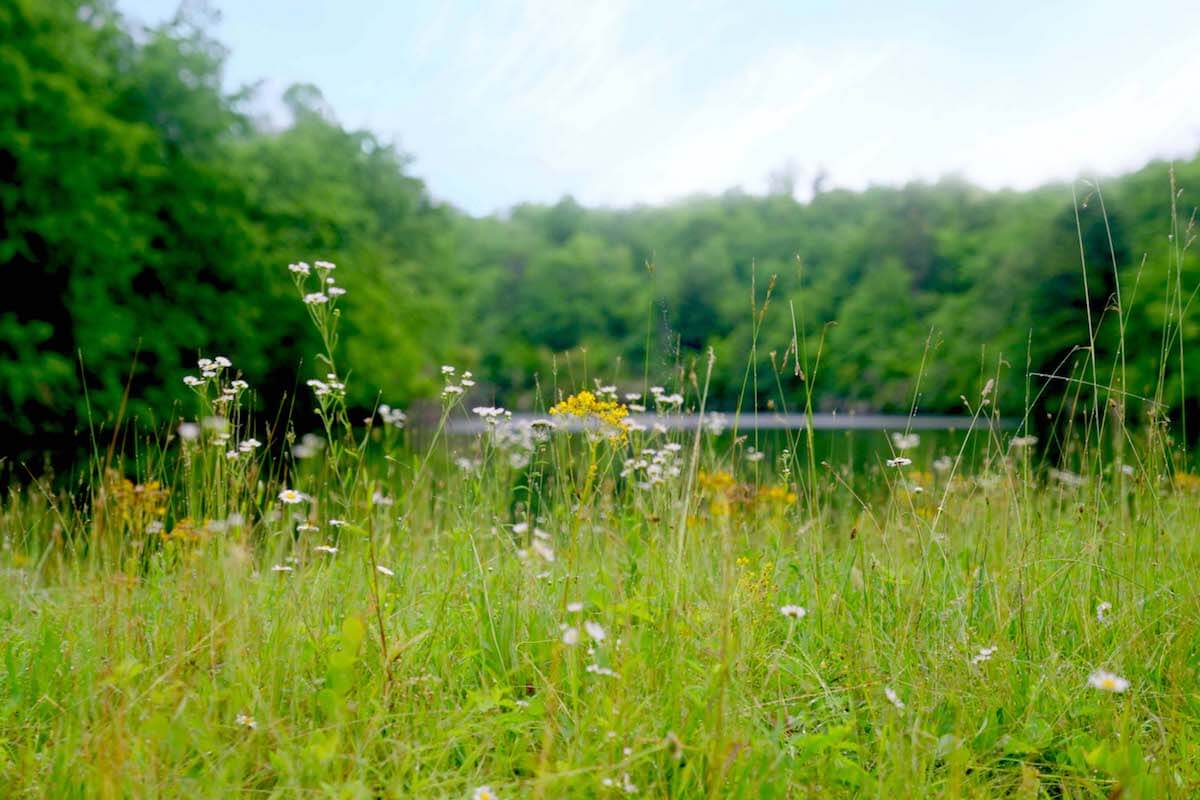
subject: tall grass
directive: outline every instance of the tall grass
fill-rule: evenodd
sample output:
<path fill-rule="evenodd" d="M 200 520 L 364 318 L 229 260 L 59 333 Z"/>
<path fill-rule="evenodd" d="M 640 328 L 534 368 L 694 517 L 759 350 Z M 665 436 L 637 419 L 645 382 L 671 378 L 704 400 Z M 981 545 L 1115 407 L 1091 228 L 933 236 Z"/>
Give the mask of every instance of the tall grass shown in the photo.
<path fill-rule="evenodd" d="M 1064 369 L 1068 394 L 1055 430 L 1063 461 L 1050 463 L 1030 433 L 1028 412 L 1049 380 L 1031 376 L 1024 424 L 1013 436 L 1001 429 L 990 370 L 966 404 L 967 436 L 949 453 L 902 431 L 880 439 L 875 461 L 848 465 L 822 460 L 810 421 L 825 341 L 789 303 L 793 336 L 771 377 L 754 368 L 771 289 L 751 302 L 756 324 L 743 397 L 731 434 L 632 428 L 621 414 L 626 404 L 705 411 L 710 360 L 678 365 L 675 384 L 631 398 L 597 385 L 545 417 L 583 425 L 581 433 L 515 424 L 499 410 L 463 408 L 473 376 L 448 367 L 440 418 L 422 448 L 410 446 L 401 415 L 384 408 L 364 425 L 350 417 L 337 369 L 337 296 L 312 297 L 333 267 L 292 269 L 325 345 L 315 377 L 320 439 L 298 437 L 290 421 L 259 428 L 235 367 L 215 357 L 196 378 L 195 420 L 124 447 L 101 444 L 78 492 L 59 492 L 47 478 L 13 489 L 3 503 L 0 602 L 0 781 L 9 797 L 824 797 L 1192 797 L 1200 793 L 1200 592 L 1200 486 L 1169 439 L 1161 377 L 1149 424 L 1129 426 L 1122 348 L 1114 365 L 1097 364 L 1094 319 L 1090 341 Z M 785 408 L 780 371 L 802 372 L 808 428 L 775 450 L 737 428 L 770 397 Z M 1162 353 L 1173 358 L 1190 299 L 1182 283 L 1172 288 Z M 494 420 L 487 432 L 470 440 L 445 435 L 446 421 L 465 412 Z M 1122 330 L 1129 306 L 1110 304 Z"/>

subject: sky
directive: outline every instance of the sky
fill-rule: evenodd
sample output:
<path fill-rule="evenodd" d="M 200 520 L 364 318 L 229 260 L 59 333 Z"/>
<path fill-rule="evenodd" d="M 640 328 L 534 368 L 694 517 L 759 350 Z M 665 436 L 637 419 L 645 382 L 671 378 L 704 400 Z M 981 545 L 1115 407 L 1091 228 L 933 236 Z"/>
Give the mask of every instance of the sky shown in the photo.
<path fill-rule="evenodd" d="M 371 130 L 412 156 L 411 171 L 426 181 L 433 196 L 475 214 L 493 213 L 523 202 L 553 202 L 567 194 L 587 205 L 621 206 L 666 202 L 698 193 L 765 192 L 770 174 L 789 169 L 803 188 L 821 171 L 828 185 L 854 188 L 957 176 L 989 188 L 1022 188 L 1081 175 L 1107 175 L 1136 168 L 1152 158 L 1187 157 L 1200 150 L 1200 3 L 1195 0 L 1036 0 L 895 2 L 891 0 L 511 0 L 504 2 L 388 0 L 208 0 L 221 17 L 211 32 L 230 49 L 225 80 L 230 89 L 261 81 L 257 109 L 284 122 L 278 96 L 293 82 L 317 84 L 341 125 Z M 118 0 L 118 7 L 134 20 L 151 25 L 171 16 L 179 0 Z"/>

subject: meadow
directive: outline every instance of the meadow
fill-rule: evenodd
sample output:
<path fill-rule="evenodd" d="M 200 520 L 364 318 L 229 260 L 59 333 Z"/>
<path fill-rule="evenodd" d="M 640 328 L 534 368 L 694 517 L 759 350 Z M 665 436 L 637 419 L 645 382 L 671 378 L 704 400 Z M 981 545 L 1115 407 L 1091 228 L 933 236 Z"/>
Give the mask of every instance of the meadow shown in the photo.
<path fill-rule="evenodd" d="M 518 423 L 502 408 L 463 405 L 476 376 L 446 364 L 437 425 L 414 447 L 404 412 L 381 405 L 368 420 L 352 419 L 338 362 L 339 294 L 332 263 L 291 265 L 297 295 L 324 346 L 313 380 L 318 432 L 296 433 L 301 421 L 250 414 L 253 376 L 212 354 L 186 379 L 194 404 L 164 432 L 119 426 L 96 434 L 91 463 L 67 488 L 48 475 L 14 487 L 3 501 L 0 600 L 0 779 L 6 797 L 550 798 L 563 797 L 1194 797 L 1200 790 L 1199 594 L 1200 485 L 1164 423 L 1125 428 L 1105 393 L 1078 382 L 1075 413 L 1063 413 L 1052 450 L 1029 429 L 1001 430 L 989 378 L 965 401 L 970 423 L 953 448 L 902 429 L 878 435 L 873 458 L 835 462 L 819 457 L 811 427 L 770 446 L 706 409 L 711 358 L 679 365 L 672 386 L 615 387 L 597 381 L 546 388 L 541 418 Z M 795 338 L 786 356 L 819 382 L 818 344 Z M 465 416 L 488 421 L 483 434 L 448 436 L 446 421 Z M 712 422 L 683 433 L 664 423 L 685 408 Z M 659 413 L 664 424 L 631 424 L 630 409 Z M 767 402 L 769 391 L 751 387 L 750 407 Z"/>

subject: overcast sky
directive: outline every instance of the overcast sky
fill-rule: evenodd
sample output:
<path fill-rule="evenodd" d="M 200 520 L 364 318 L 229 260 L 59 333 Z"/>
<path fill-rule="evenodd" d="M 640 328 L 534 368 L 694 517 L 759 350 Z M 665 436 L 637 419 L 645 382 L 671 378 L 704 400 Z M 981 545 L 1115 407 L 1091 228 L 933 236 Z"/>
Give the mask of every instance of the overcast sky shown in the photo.
<path fill-rule="evenodd" d="M 492 3 L 361 0 L 210 0 L 222 17 L 213 33 L 231 49 L 227 76 L 230 87 L 263 80 L 264 109 L 293 81 L 318 85 L 343 125 L 370 128 L 414 156 L 413 171 L 426 180 L 434 196 L 480 214 L 528 201 L 552 201 L 568 193 L 587 204 L 625 205 L 737 188 L 763 192 L 769 173 L 791 162 L 804 183 L 820 167 L 833 185 L 855 187 L 956 174 L 989 187 L 1025 187 L 1083 172 L 1105 174 L 1133 168 L 1152 158 L 1189 155 L 1200 147 L 1200 0 L 1026 0 L 927 2 L 804 0 L 639 0 L 520 0 Z M 137 21 L 156 23 L 174 12 L 178 0 L 119 0 L 119 7 Z"/>

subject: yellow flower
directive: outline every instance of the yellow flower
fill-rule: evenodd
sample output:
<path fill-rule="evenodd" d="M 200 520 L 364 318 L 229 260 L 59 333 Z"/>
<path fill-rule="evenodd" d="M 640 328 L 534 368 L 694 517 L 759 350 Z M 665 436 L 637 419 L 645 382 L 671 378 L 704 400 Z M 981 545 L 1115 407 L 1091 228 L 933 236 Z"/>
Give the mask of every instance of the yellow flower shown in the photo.
<path fill-rule="evenodd" d="M 590 418 L 618 429 L 622 436 L 627 431 L 627 424 L 625 420 L 629 412 L 626 406 L 616 401 L 599 399 L 590 391 L 584 390 L 554 405 L 550 410 L 551 415 L 566 415 L 584 419 Z"/>
<path fill-rule="evenodd" d="M 1177 473 L 1174 478 L 1174 485 L 1177 490 L 1190 493 L 1200 492 L 1200 476 L 1190 473 Z"/>

